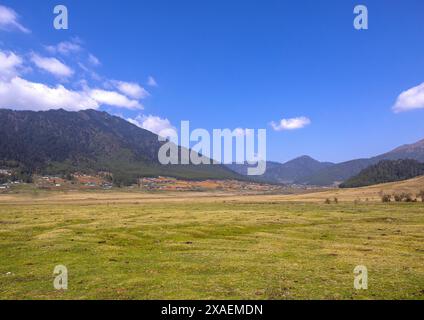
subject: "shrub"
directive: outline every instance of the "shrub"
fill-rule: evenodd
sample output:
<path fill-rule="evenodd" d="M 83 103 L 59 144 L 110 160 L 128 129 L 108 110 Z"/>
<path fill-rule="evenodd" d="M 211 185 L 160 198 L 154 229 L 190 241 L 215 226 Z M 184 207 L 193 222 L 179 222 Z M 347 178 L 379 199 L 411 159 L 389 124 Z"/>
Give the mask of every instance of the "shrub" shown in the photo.
<path fill-rule="evenodd" d="M 421 201 L 424 202 L 424 190 L 422 190 L 417 194 L 417 198 L 421 198 Z"/>
<path fill-rule="evenodd" d="M 394 198 L 396 202 L 413 202 L 412 194 L 403 192 L 404 193 L 398 194 L 394 194 Z"/>
<path fill-rule="evenodd" d="M 391 195 L 382 195 L 382 196 L 381 198 L 383 203 L 391 202 Z"/>
<path fill-rule="evenodd" d="M 413 198 L 412 200 L 412 195 L 409 193 L 402 193 L 402 200 L 406 202 L 412 202 Z"/>

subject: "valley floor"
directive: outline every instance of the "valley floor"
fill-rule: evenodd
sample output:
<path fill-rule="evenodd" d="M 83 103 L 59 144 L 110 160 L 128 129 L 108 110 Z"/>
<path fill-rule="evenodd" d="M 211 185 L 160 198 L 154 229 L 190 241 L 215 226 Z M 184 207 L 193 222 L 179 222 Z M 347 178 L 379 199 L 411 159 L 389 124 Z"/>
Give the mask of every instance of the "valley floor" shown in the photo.
<path fill-rule="evenodd" d="M 368 201 L 353 202 L 361 191 L 331 191 L 302 195 L 227 195 L 216 193 L 171 193 L 143 194 L 131 192 L 18 195 L 0 195 L 0 299 L 424 299 L 424 203 L 378 203 L 367 193 Z M 58 264 L 69 268 L 68 291 L 58 291 L 53 288 L 53 269 Z M 368 290 L 355 290 L 353 269 L 360 264 L 368 268 Z M 354 192 L 354 195 L 338 194 L 341 202 L 328 205 L 321 200 L 330 196 L 330 192 Z"/>
<path fill-rule="evenodd" d="M 36 188 L 32 185 L 24 185 L 8 190 L 0 192 L 0 204 L 14 204 L 18 205 L 29 204 L 63 204 L 68 203 L 91 204 L 102 204 L 106 202 L 110 204 L 127 203 L 136 204 L 150 202 L 178 202 L 195 201 L 205 202 L 238 201 L 242 199 L 259 202 L 307 202 L 322 203 L 327 199 L 332 200 L 336 199 L 341 202 L 381 202 L 382 195 L 387 194 L 392 195 L 396 193 L 408 193 L 414 196 L 424 189 L 424 176 L 413 179 L 397 182 L 383 184 L 360 188 L 346 189 L 331 189 L 327 188 L 315 189 L 284 188 L 273 192 L 260 192 L 249 190 L 220 190 L 198 191 L 148 191 L 130 188 L 115 188 L 111 190 L 83 190 L 79 189 L 71 190 L 45 190 Z"/>

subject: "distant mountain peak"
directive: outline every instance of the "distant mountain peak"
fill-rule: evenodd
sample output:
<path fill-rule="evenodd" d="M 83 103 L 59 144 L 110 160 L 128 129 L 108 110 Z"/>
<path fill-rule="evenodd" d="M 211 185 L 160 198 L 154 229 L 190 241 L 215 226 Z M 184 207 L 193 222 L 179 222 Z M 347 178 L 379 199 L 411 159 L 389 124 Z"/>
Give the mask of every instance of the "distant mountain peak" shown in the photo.
<path fill-rule="evenodd" d="M 321 162 L 315 159 L 310 156 L 306 155 L 301 155 L 303 156 L 300 156 L 285 163 L 293 162 L 304 161 L 314 162 L 318 163 Z"/>
<path fill-rule="evenodd" d="M 292 160 L 311 160 L 318 161 L 316 160 L 310 156 L 308 155 L 304 155 L 300 156 Z"/>

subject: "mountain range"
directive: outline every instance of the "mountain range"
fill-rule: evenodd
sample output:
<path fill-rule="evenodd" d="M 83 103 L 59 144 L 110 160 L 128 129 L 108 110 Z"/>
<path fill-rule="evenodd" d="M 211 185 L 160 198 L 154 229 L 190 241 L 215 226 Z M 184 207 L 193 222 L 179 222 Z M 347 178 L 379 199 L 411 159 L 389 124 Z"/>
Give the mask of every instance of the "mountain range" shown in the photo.
<path fill-rule="evenodd" d="M 303 156 L 284 163 L 271 162 L 267 162 L 267 171 L 261 178 L 261 180 L 270 182 L 308 185 L 325 186 L 336 185 L 343 182 L 356 175 L 368 167 L 376 164 L 383 160 L 391 160 L 410 159 L 424 162 L 424 139 L 412 144 L 404 145 L 386 153 L 371 158 L 357 159 L 336 164 L 329 162 L 320 162 L 308 156 Z M 247 165 L 240 165 L 229 165 L 231 169 L 241 174 L 245 174 Z"/>
<path fill-rule="evenodd" d="M 163 144 L 154 133 L 140 128 L 119 117 L 113 116 L 105 112 L 90 110 L 70 112 L 61 109 L 41 112 L 25 111 L 16 111 L 0 109 L 0 167 L 7 165 L 23 168 L 24 172 L 32 172 L 44 174 L 65 174 L 79 171 L 96 173 L 102 171 L 112 173 L 116 181 L 123 184 L 131 184 L 139 177 L 156 176 L 160 175 L 186 179 L 234 179 L 276 183 L 327 186 L 341 183 L 356 175 L 366 168 L 383 160 L 413 159 L 424 163 L 424 140 L 397 148 L 389 152 L 370 158 L 353 160 L 341 163 L 321 162 L 307 156 L 302 156 L 285 163 L 267 162 L 267 169 L 265 175 L 258 177 L 246 177 L 248 165 L 191 165 L 161 165 L 157 160 L 158 151 Z"/>
<path fill-rule="evenodd" d="M 416 160 L 420 162 L 424 162 L 424 139 L 415 143 L 401 146 L 389 152 L 370 158 L 353 160 L 337 164 L 334 165 L 319 171 L 305 178 L 298 181 L 299 183 L 317 185 L 329 185 L 342 182 L 356 175 L 369 166 L 376 164 L 383 160 L 394 160 L 409 159 Z"/>

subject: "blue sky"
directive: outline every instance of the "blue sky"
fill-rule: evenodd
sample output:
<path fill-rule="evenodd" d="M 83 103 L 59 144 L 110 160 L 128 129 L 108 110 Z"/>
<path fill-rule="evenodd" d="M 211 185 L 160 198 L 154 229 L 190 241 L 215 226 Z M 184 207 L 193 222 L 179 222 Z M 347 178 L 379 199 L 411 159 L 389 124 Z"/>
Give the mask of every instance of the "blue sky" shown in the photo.
<path fill-rule="evenodd" d="M 381 0 L 360 2 L 344 0 L 298 1 L 269 0 L 233 1 L 216 0 L 148 1 L 60 1 L 69 9 L 69 30 L 54 30 L 53 25 L 53 9 L 58 1 L 0 0 L 0 5 L 15 10 L 17 25 L 0 23 L 0 49 L 4 60 L 20 57 L 20 65 L 3 78 L 3 95 L 20 85 L 42 84 L 49 88 L 64 87 L 68 95 L 82 103 L 93 104 L 98 108 L 148 126 L 178 126 L 181 120 L 190 120 L 192 128 L 247 128 L 268 130 L 268 160 L 283 161 L 306 154 L 319 160 L 336 162 L 375 155 L 406 143 L 411 143 L 424 138 L 424 80 L 424 4 L 421 0 L 411 1 Z M 365 4 L 369 11 L 369 29 L 358 31 L 353 28 L 353 8 L 358 4 Z M 306 117 L 311 122 L 296 130 L 275 130 L 269 123 L 300 117 Z M 0 102 L 0 107 L 10 107 L 15 95 Z M 26 96 L 27 109 L 41 110 Z M 57 45 L 61 43 L 78 45 L 78 50 Z M 392 108 L 399 101 L 403 112 L 394 112 Z M 11 75 L 22 80 L 10 87 Z M 89 96 L 77 97 L 74 93 L 90 92 Z M 63 69 L 51 59 L 55 59 L 70 69 Z M 94 63 L 90 56 L 96 57 L 101 64 Z"/>

